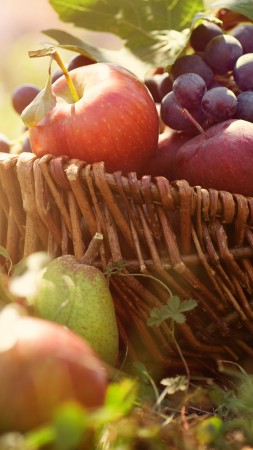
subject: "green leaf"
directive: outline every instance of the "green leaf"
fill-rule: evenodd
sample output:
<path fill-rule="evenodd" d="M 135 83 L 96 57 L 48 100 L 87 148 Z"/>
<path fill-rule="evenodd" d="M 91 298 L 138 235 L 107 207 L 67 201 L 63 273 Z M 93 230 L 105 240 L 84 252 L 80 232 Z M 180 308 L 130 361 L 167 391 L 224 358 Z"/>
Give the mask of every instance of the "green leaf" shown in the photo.
<path fill-rule="evenodd" d="M 153 40 L 138 48 L 138 41 L 133 49 L 123 45 L 119 50 L 112 50 L 95 47 L 81 41 L 74 36 L 61 30 L 49 29 L 42 32 L 59 43 L 54 45 L 60 48 L 83 54 L 92 58 L 99 62 L 108 62 L 117 64 L 129 70 L 142 79 L 151 67 L 165 66 L 165 63 L 172 64 L 178 55 L 185 47 L 188 41 L 190 33 L 189 29 L 179 32 L 174 30 L 164 31 L 155 31 L 151 33 Z"/>
<path fill-rule="evenodd" d="M 130 40 L 134 40 L 139 37 L 149 38 L 149 31 L 167 29 L 181 30 L 190 25 L 193 15 L 197 12 L 203 9 L 203 2 L 199 0 L 182 0 L 178 1 L 158 0 L 138 0 L 137 2 L 132 0 L 127 1 L 123 0 L 49 0 L 49 2 L 59 15 L 61 20 L 66 22 L 70 22 L 79 27 L 89 29 L 93 31 L 104 31 L 116 34 L 123 39 Z"/>
<path fill-rule="evenodd" d="M 207 444 L 213 443 L 220 436 L 222 429 L 223 425 L 222 420 L 218 417 L 214 416 L 206 419 L 199 424 L 196 428 L 196 435 L 198 442 L 202 444 L 202 445 Z"/>
<path fill-rule="evenodd" d="M 106 396 L 105 403 L 105 407 L 112 408 L 119 412 L 122 417 L 129 412 L 130 412 L 134 405 L 136 399 L 137 393 L 137 385 L 135 381 L 129 378 L 125 378 L 117 383 L 112 383 L 108 386 Z"/>
<path fill-rule="evenodd" d="M 151 310 L 149 318 L 147 322 L 148 326 L 160 326 L 163 321 L 169 319 L 175 322 L 180 324 L 186 322 L 186 317 L 183 313 L 191 310 L 195 308 L 197 304 L 196 300 L 191 299 L 185 300 L 181 302 L 179 297 L 175 295 L 170 298 L 166 304 L 159 307 L 155 307 Z"/>
<path fill-rule="evenodd" d="M 120 50 L 93 49 L 86 44 L 77 44 L 99 60 L 114 62 L 125 67 L 141 77 L 152 67 L 164 67 L 173 63 L 176 58 L 183 50 L 188 42 L 190 25 L 195 14 L 203 9 L 203 0 L 138 0 L 138 2 L 121 0 L 50 0 L 50 3 L 59 15 L 62 21 L 70 22 L 80 28 L 89 29 L 93 31 L 111 33 L 121 38 L 124 44 Z M 44 33 L 51 37 L 56 38 L 59 44 L 71 44 L 71 42 L 62 42 L 62 35 L 56 30 L 45 30 Z"/>
<path fill-rule="evenodd" d="M 243 15 L 247 17 L 252 20 L 253 20 L 253 13 L 252 0 L 216 0 L 218 1 L 210 0 L 204 0 L 204 5 L 206 9 L 216 10 L 224 8 L 226 8 L 235 12 Z"/>
<path fill-rule="evenodd" d="M 137 394 L 137 382 L 129 378 L 126 378 L 116 383 L 112 382 L 108 385 L 105 402 L 103 406 L 90 414 L 87 417 L 86 425 L 91 425 L 98 430 L 99 428 L 101 429 L 109 423 L 116 422 L 130 413 L 134 406 L 136 400 Z"/>
<path fill-rule="evenodd" d="M 196 300 L 190 299 L 191 300 L 186 300 L 181 302 L 179 307 L 179 311 L 182 312 L 190 311 L 196 307 L 197 305 L 197 304 Z"/>
<path fill-rule="evenodd" d="M 53 109 L 56 104 L 56 97 L 52 90 L 51 73 L 51 66 L 50 66 L 48 78 L 45 88 L 41 90 L 31 103 L 24 109 L 21 115 L 21 118 L 26 126 L 31 127 L 35 126 Z M 42 56 L 44 55 L 39 55 Z"/>
<path fill-rule="evenodd" d="M 113 275 L 121 274 L 122 271 L 125 267 L 126 263 L 124 260 L 120 260 L 115 262 L 107 264 L 105 269 L 104 271 L 104 275 L 108 278 Z"/>
<path fill-rule="evenodd" d="M 81 406 L 77 403 L 73 403 L 69 402 L 59 407 L 54 416 L 53 424 L 55 428 L 56 434 L 56 445 L 58 449 L 65 450 L 72 450 L 78 447 L 84 434 L 84 422 L 85 424 L 84 415 L 84 411 Z"/>
<path fill-rule="evenodd" d="M 55 441 L 56 436 L 56 432 L 54 427 L 50 424 L 37 428 L 33 429 L 26 433 L 24 437 L 25 439 L 25 444 L 28 446 L 23 448 L 18 450 L 36 450 L 47 447 L 47 445 L 49 449 L 51 444 Z M 7 450 L 10 450 L 9 446 Z M 0 448 L 2 449 L 1 445 Z"/>
<path fill-rule="evenodd" d="M 192 20 L 191 26 L 191 30 L 192 30 L 197 27 L 200 23 L 204 21 L 208 21 L 216 24 L 222 26 L 222 21 L 219 19 L 210 14 L 210 13 L 208 14 L 204 12 L 200 12 L 196 14 L 195 15 Z"/>

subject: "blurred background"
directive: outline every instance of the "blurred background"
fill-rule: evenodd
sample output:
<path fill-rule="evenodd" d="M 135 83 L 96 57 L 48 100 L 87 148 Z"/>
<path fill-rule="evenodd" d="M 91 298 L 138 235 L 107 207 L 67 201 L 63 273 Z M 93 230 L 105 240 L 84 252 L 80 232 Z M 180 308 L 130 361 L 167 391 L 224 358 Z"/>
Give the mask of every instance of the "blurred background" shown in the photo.
<path fill-rule="evenodd" d="M 47 57 L 43 58 L 30 59 L 27 51 L 40 49 L 49 39 L 41 31 L 51 28 L 55 28 L 67 31 L 81 38 L 94 45 L 98 45 L 102 42 L 104 46 L 114 46 L 112 37 L 108 35 L 89 32 L 75 29 L 72 25 L 61 22 L 57 14 L 50 5 L 48 0 L 11 0 L 5 1 L 1 0 L 0 3 L 0 133 L 6 134 L 9 139 L 16 139 L 22 133 L 23 127 L 23 123 L 13 108 L 11 99 L 13 90 L 20 84 L 28 83 L 32 83 L 43 89 L 47 81 L 49 59 Z M 65 51 L 61 51 L 62 60 L 67 63 L 74 55 L 72 52 Z M 52 70 L 56 69 L 56 65 L 53 65 Z"/>
<path fill-rule="evenodd" d="M 35 50 L 41 48 L 41 44 L 46 40 L 46 36 L 42 34 L 42 30 L 49 28 L 62 28 L 62 24 L 47 0 L 38 0 L 34 1 L 28 0 L 9 0 L 0 2 L 0 132 L 5 134 L 11 139 L 18 137 L 22 131 L 22 121 L 12 107 L 11 97 L 12 93 L 16 86 L 25 83 L 33 83 L 43 88 L 46 82 L 49 58 L 30 59 L 28 55 L 28 50 Z M 72 27 L 64 24 L 64 28 L 70 31 Z"/>

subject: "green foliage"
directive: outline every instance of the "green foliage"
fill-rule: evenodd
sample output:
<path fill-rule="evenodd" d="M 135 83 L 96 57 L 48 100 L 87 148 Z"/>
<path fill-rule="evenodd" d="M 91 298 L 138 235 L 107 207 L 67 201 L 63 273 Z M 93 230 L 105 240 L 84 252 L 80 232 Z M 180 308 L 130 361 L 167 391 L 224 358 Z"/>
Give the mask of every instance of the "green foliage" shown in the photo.
<path fill-rule="evenodd" d="M 196 433 L 197 441 L 201 444 L 209 444 L 213 443 L 220 437 L 222 429 L 222 425 L 223 425 L 222 421 L 219 417 L 215 416 L 213 416 L 201 422 L 196 428 Z"/>
<path fill-rule="evenodd" d="M 136 1 L 114 0 L 65 0 L 64 2 L 60 0 L 48 0 L 51 5 L 59 15 L 62 21 L 73 23 L 75 26 L 85 28 L 94 31 L 106 31 L 117 35 L 126 41 L 128 46 L 139 46 L 148 39 L 153 39 L 152 32 L 156 30 L 169 30 L 174 29 L 179 31 L 189 26 L 194 14 L 203 9 L 203 2 L 200 0 L 182 0 L 178 1 L 158 0 L 140 0 Z"/>
<path fill-rule="evenodd" d="M 53 425 L 55 430 L 55 434 L 56 448 L 60 450 L 75 450 L 81 441 L 84 435 L 84 412 L 81 406 L 76 403 L 67 403 L 57 410 L 53 420 Z"/>
<path fill-rule="evenodd" d="M 171 64 L 186 45 L 189 37 L 189 29 L 193 16 L 199 11 L 203 9 L 203 0 L 168 1 L 164 0 L 138 0 L 138 2 L 128 2 L 124 0 L 98 1 L 82 0 L 70 0 L 63 2 L 56 0 L 50 0 L 51 4 L 63 21 L 74 23 L 77 27 L 99 32 L 106 32 L 111 33 L 122 39 L 122 46 L 118 51 L 92 47 L 73 36 L 68 35 L 58 30 L 45 30 L 44 33 L 54 39 L 61 45 L 71 50 L 92 55 L 99 61 L 115 62 L 131 70 L 141 77 L 152 67 L 163 66 Z"/>
<path fill-rule="evenodd" d="M 178 296 L 174 295 L 168 300 L 167 304 L 163 305 L 159 307 L 155 307 L 151 310 L 150 315 L 148 322 L 148 326 L 157 326 L 159 327 L 164 320 L 170 319 L 176 323 L 181 324 L 186 321 L 186 317 L 184 312 L 190 311 L 195 308 L 197 304 L 196 300 L 191 299 L 182 301 L 181 302 Z"/>
<path fill-rule="evenodd" d="M 204 4 L 206 9 L 215 10 L 226 8 L 231 10 L 237 13 L 244 15 L 249 18 L 253 20 L 253 15 L 252 0 L 204 0 Z"/>
<path fill-rule="evenodd" d="M 53 444 L 55 450 L 76 450 L 82 441 L 89 442 L 91 448 L 96 448 L 105 433 L 106 427 L 111 426 L 112 423 L 116 423 L 130 414 L 133 409 L 137 394 L 137 385 L 135 381 L 129 378 L 125 378 L 116 383 L 110 383 L 108 387 L 104 406 L 94 411 L 87 411 L 78 404 L 74 402 L 68 402 L 62 405 L 56 410 L 52 423 L 44 426 L 37 430 L 33 430 L 27 433 L 25 441 L 28 448 L 38 449 L 45 444 Z"/>
<path fill-rule="evenodd" d="M 251 0 L 240 1 L 236 0 L 223 0 L 219 1 L 207 0 L 182 0 L 178 1 L 156 0 L 141 0 L 137 2 L 121 0 L 75 0 L 48 0 L 63 22 L 70 22 L 80 29 L 84 28 L 97 32 L 104 32 L 111 33 L 122 40 L 122 47 L 117 51 L 94 47 L 71 35 L 59 30 L 50 29 L 43 32 L 54 40 L 63 48 L 94 56 L 99 61 L 115 62 L 131 70 L 141 77 L 152 67 L 168 67 L 175 61 L 176 57 L 186 49 L 191 29 L 202 19 L 217 21 L 212 15 L 214 10 L 225 7 L 245 15 L 252 19 L 253 15 Z"/>
<path fill-rule="evenodd" d="M 126 261 L 122 260 L 116 262 L 107 264 L 105 270 L 104 269 L 104 274 L 106 278 L 110 278 L 113 275 L 120 275 L 122 271 L 125 267 L 126 265 Z"/>

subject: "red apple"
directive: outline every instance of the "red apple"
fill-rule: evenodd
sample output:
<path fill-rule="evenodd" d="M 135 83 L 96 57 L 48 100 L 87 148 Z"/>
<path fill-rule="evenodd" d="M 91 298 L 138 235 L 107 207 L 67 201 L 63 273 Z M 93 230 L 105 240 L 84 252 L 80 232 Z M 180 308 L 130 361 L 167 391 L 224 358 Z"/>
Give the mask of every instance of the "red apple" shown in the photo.
<path fill-rule="evenodd" d="M 141 175 L 162 176 L 167 178 L 171 181 L 175 179 L 174 170 L 174 161 L 175 155 L 179 148 L 188 140 L 193 136 L 188 133 L 175 131 L 169 128 L 170 127 L 165 127 L 165 129 L 159 136 L 158 146 L 154 154 L 144 165 L 141 171 Z"/>
<path fill-rule="evenodd" d="M 104 161 L 107 172 L 121 170 L 125 173 L 129 171 L 138 171 L 142 165 L 154 152 L 157 146 L 159 131 L 159 119 L 155 104 L 145 84 L 129 71 L 114 64 L 104 63 L 97 63 L 73 69 L 69 74 L 74 84 L 80 99 L 75 103 L 71 97 L 70 90 L 64 76 L 56 80 L 53 84 L 53 91 L 57 98 L 56 106 L 36 125 L 30 128 L 29 134 L 32 151 L 39 157 L 45 154 L 50 153 L 56 156 L 63 155 L 83 160 L 89 163 Z"/>
<path fill-rule="evenodd" d="M 76 401 L 86 408 L 91 409 L 101 406 L 104 400 L 107 383 L 105 368 L 88 344 L 81 338 L 62 326 L 42 319 L 25 316 L 17 318 L 6 331 L 6 337 L 3 339 L 3 326 L 1 331 L 0 354 L 0 432 L 6 432 L 10 430 L 24 432 L 40 425 L 50 420 L 56 407 L 64 401 Z"/>
<path fill-rule="evenodd" d="M 252 174 L 253 162 L 253 123 L 242 120 L 231 119 L 212 126 L 205 131 L 206 136 L 202 135 L 196 136 L 189 140 L 177 150 L 174 160 L 174 174 L 177 179 L 184 179 L 188 181 L 191 186 L 199 185 L 205 188 L 212 188 L 240 194 L 247 196 L 253 196 L 253 178 Z"/>

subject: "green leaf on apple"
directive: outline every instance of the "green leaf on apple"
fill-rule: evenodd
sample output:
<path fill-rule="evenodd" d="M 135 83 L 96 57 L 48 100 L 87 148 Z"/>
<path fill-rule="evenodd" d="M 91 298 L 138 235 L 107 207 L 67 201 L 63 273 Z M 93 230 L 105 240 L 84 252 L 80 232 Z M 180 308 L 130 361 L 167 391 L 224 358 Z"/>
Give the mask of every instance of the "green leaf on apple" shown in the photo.
<path fill-rule="evenodd" d="M 35 126 L 53 109 L 56 104 L 56 97 L 52 90 L 51 73 L 51 60 L 50 63 L 49 74 L 45 88 L 41 90 L 31 103 L 24 109 L 21 115 L 21 118 L 26 126 L 31 127 Z M 39 56 L 44 56 L 43 54 Z"/>
<path fill-rule="evenodd" d="M 50 0 L 50 4 L 58 13 L 62 21 L 71 22 L 78 27 L 98 32 L 105 32 L 113 34 L 122 39 L 122 47 L 116 51 L 103 48 L 96 48 L 82 42 L 77 38 L 73 36 L 67 41 L 67 34 L 58 30 L 44 30 L 45 34 L 55 39 L 62 45 L 77 45 L 100 61 L 110 61 L 121 65 L 134 72 L 141 77 L 151 68 L 172 64 L 178 55 L 185 47 L 188 41 L 192 19 L 195 14 L 203 9 L 203 0 L 188 0 L 173 2 L 168 2 L 164 0 L 140 0 L 134 3 L 123 0 L 115 0 L 108 2 L 101 0 L 72 0 L 62 2 L 58 0 Z"/>

